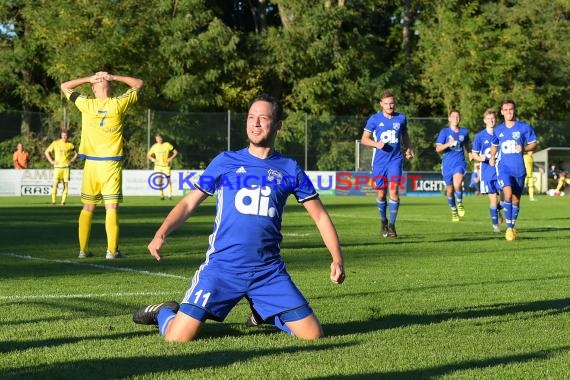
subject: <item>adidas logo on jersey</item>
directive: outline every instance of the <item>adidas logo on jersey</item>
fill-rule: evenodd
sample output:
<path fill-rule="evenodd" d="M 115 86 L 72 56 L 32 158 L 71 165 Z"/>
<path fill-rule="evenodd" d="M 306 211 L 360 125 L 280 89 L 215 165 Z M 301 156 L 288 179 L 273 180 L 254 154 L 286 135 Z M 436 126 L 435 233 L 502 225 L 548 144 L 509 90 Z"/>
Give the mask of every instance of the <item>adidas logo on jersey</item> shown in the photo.
<path fill-rule="evenodd" d="M 235 171 L 237 172 L 235 173 L 242 174 L 247 172 L 245 168 L 242 166 Z"/>

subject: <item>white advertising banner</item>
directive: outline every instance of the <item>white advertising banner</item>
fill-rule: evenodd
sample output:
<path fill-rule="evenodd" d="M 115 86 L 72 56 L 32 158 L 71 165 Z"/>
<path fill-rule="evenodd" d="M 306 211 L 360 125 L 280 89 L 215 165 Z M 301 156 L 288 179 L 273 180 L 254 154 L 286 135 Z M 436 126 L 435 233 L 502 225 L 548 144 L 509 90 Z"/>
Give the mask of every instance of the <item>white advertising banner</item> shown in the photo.
<path fill-rule="evenodd" d="M 53 169 L 27 169 L 23 170 L 7 169 L 0 171 L 0 196 L 49 196 L 53 180 Z M 163 174 L 150 170 L 123 170 L 123 196 L 146 196 L 157 195 L 160 188 L 165 186 L 168 181 Z M 182 196 L 192 189 L 194 184 L 202 173 L 202 170 L 172 170 L 170 180 L 172 184 L 173 196 Z M 307 172 L 313 184 L 321 194 L 334 194 L 336 183 L 335 172 L 314 172 Z M 80 196 L 83 170 L 71 170 L 71 178 L 69 186 L 69 196 Z"/>

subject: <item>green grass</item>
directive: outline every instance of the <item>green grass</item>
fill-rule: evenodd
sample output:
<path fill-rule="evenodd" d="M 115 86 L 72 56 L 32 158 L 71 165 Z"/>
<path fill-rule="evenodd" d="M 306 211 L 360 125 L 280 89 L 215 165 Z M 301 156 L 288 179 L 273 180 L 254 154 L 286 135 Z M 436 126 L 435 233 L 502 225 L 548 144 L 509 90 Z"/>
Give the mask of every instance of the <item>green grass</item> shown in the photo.
<path fill-rule="evenodd" d="M 467 216 L 459 223 L 452 223 L 445 198 L 403 198 L 397 225 L 399 238 L 391 241 L 378 236 L 378 215 L 373 197 L 326 197 L 322 198 L 338 229 L 346 261 L 347 281 L 339 287 L 328 281 L 329 256 L 304 209 L 291 201 L 284 218 L 283 255 L 291 274 L 321 320 L 327 337 L 315 342 L 303 342 L 267 327 L 247 329 L 242 325 L 249 308 L 241 302 L 223 323 L 207 322 L 198 341 L 182 344 L 165 343 L 154 328 L 132 324 L 131 313 L 141 305 L 171 299 L 180 300 L 196 268 L 203 260 L 215 210 L 213 200 L 208 200 L 183 228 L 169 237 L 162 262 L 154 261 L 144 248 L 174 203 L 151 197 L 130 198 L 121 207 L 121 250 L 129 256 L 126 260 L 109 262 L 105 260 L 104 210 L 98 208 L 94 220 L 91 246 L 96 258 L 80 261 L 76 259 L 79 200 L 73 197 L 65 208 L 48 206 L 46 198 L 0 198 L 0 378 L 80 379 L 103 378 L 172 379 L 192 378 L 215 379 L 363 378 L 560 379 L 570 377 L 570 263 L 568 248 L 570 237 L 570 199 L 541 197 L 536 203 L 523 199 L 516 242 L 506 242 L 503 234 L 492 234 L 486 197 L 467 197 Z"/>

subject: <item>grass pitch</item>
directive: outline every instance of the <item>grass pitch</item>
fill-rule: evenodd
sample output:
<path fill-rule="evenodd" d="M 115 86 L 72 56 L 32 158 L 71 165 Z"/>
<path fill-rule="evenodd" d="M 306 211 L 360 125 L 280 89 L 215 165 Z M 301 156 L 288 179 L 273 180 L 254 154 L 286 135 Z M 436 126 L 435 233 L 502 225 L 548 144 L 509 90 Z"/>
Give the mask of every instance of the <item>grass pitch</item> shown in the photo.
<path fill-rule="evenodd" d="M 99 207 L 94 218 L 91 241 L 92 259 L 77 260 L 77 223 L 80 207 L 78 198 L 71 198 L 65 208 L 49 206 L 47 198 L 0 198 L 0 378 L 77 379 L 105 378 L 160 379 L 202 378 L 316 379 L 409 378 L 514 379 L 570 378 L 570 260 L 568 250 L 570 238 L 570 199 L 542 197 L 536 202 L 522 201 L 517 240 L 510 243 L 491 231 L 486 197 L 466 197 L 467 214 L 460 223 L 452 223 L 445 197 L 403 198 L 397 223 L 399 238 L 392 240 L 380 238 L 378 214 L 373 197 L 322 197 L 339 231 L 346 262 L 347 280 L 341 287 L 328 281 L 330 257 L 305 210 L 291 199 L 284 217 L 283 255 L 292 277 L 311 303 L 328 337 L 314 342 L 299 341 L 269 327 L 245 328 L 242 324 L 248 312 L 247 303 L 240 303 L 223 323 L 207 322 L 198 341 L 181 344 L 165 343 L 154 328 L 132 324 L 131 313 L 141 305 L 172 299 L 180 301 L 196 268 L 203 261 L 216 207 L 209 199 L 188 222 L 168 239 L 162 262 L 154 261 L 145 247 L 174 203 L 153 197 L 129 197 L 120 208 L 121 250 L 129 256 L 126 260 L 105 261 L 104 209 Z"/>

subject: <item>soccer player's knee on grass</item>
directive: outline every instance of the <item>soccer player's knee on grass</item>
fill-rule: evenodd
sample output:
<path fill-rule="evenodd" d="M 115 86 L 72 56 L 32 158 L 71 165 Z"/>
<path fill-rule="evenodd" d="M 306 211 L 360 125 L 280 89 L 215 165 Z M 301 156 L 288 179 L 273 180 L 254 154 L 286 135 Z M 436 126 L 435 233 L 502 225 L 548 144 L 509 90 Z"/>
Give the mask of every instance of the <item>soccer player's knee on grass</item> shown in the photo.
<path fill-rule="evenodd" d="M 187 315 L 183 313 L 177 313 L 176 317 L 170 322 L 166 329 L 164 336 L 164 340 L 171 342 L 189 342 L 195 340 L 201 328 L 202 322 Z"/>
<path fill-rule="evenodd" d="M 314 314 L 300 320 L 294 321 L 286 322 L 287 328 L 288 326 L 294 336 L 300 339 L 307 340 L 313 340 L 318 339 L 324 336 L 324 333 L 320 324 L 318 320 Z"/>

